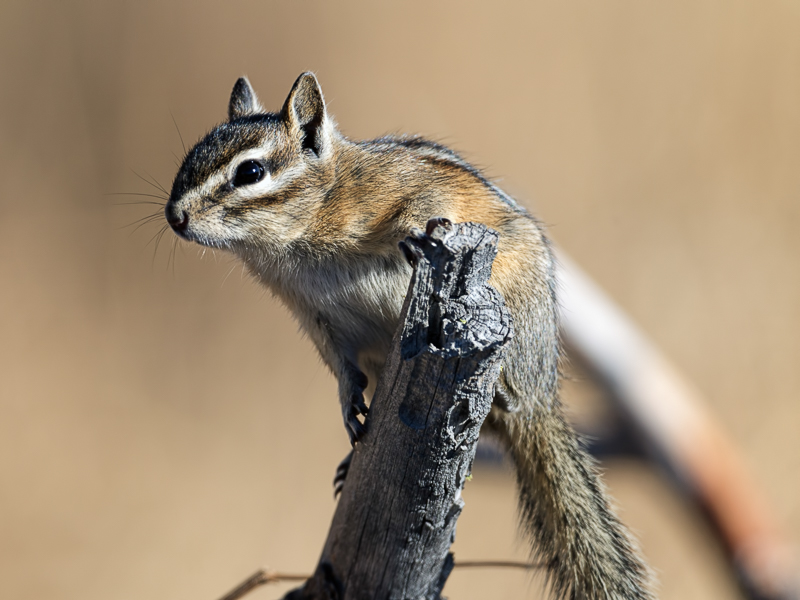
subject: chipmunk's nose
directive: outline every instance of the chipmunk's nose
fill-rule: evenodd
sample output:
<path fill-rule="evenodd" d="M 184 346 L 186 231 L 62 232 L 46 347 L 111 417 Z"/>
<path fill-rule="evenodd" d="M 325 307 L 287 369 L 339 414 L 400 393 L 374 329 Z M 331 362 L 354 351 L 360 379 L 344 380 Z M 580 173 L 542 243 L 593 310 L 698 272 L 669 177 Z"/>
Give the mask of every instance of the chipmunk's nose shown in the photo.
<path fill-rule="evenodd" d="M 186 231 L 189 221 L 189 217 L 186 211 L 177 209 L 174 204 L 168 203 L 165 209 L 165 216 L 168 223 L 177 233 L 182 233 Z"/>

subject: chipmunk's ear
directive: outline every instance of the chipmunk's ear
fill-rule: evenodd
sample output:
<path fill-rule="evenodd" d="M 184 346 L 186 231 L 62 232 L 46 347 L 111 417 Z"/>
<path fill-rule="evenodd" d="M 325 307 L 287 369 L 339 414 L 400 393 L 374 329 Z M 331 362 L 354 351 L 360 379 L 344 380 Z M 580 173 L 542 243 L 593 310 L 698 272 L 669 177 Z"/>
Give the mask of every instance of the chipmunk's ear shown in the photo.
<path fill-rule="evenodd" d="M 288 96 L 282 110 L 282 116 L 291 131 L 300 136 L 303 149 L 310 149 L 319 157 L 330 143 L 332 124 L 327 114 L 323 96 L 318 82 L 314 74 L 310 72 L 305 72 L 299 76 Z"/>
<path fill-rule="evenodd" d="M 250 83 L 246 77 L 241 77 L 236 82 L 232 91 L 229 103 L 228 112 L 229 120 L 232 121 L 236 119 L 265 112 L 259 101 Z"/>

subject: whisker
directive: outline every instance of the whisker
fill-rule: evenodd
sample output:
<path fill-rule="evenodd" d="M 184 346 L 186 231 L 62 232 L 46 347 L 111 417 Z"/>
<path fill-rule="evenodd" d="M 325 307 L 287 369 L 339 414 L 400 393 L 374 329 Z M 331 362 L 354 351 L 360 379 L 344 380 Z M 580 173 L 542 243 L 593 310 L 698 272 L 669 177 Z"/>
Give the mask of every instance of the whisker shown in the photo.
<path fill-rule="evenodd" d="M 165 226 L 161 231 L 156 241 L 154 250 L 157 252 L 160 243 L 163 238 L 164 235 L 168 229 L 169 228 Z"/>
<path fill-rule="evenodd" d="M 127 225 L 122 226 L 117 228 L 117 230 L 123 230 L 130 227 L 135 227 L 130 233 L 131 235 L 136 232 L 139 228 L 143 226 L 161 219 L 162 217 L 161 212 L 143 217 Z"/>
<path fill-rule="evenodd" d="M 163 215 L 161 211 L 157 211 L 157 212 L 144 216 L 122 227 L 123 228 L 129 227 L 135 225 L 144 221 L 153 220 L 163 218 Z"/>
<path fill-rule="evenodd" d="M 173 242 L 167 264 L 168 268 L 171 264 L 172 275 L 174 279 L 175 276 L 175 263 L 176 251 L 178 243 L 178 236 L 173 236 Z"/>
<path fill-rule="evenodd" d="M 131 170 L 134 174 L 143 181 L 157 190 L 164 193 L 168 198 L 169 192 L 165 189 L 153 178 L 153 182 L 149 180 L 132 169 Z"/>
<path fill-rule="evenodd" d="M 155 261 L 160 243 L 164 235 L 168 229 L 168 226 L 165 225 L 158 233 L 155 237 L 155 242 L 152 261 L 151 262 L 151 268 L 154 268 Z"/>
<path fill-rule="evenodd" d="M 221 289 L 231 274 L 235 269 L 237 265 L 237 262 L 234 262 L 228 272 L 223 279 L 221 284 L 220 285 Z"/>
<path fill-rule="evenodd" d="M 184 156 L 185 156 L 187 151 L 186 148 L 185 144 L 178 126 L 175 118 L 171 111 L 170 110 L 170 115 L 172 119 L 177 132 L 183 148 Z"/>
<path fill-rule="evenodd" d="M 107 193 L 103 195 L 108 196 L 138 196 L 154 198 L 165 201 L 163 203 L 158 203 L 163 206 L 168 200 L 168 197 L 160 195 L 144 193 L 124 192 L 117 192 L 115 193 Z"/>
<path fill-rule="evenodd" d="M 149 205 L 158 206 L 162 208 L 167 204 L 163 203 L 149 201 L 141 201 L 137 202 L 127 202 L 113 203 L 112 206 L 130 206 Z"/>
<path fill-rule="evenodd" d="M 164 233 L 168 227 L 168 224 L 164 224 L 159 230 L 157 233 L 152 236 L 148 242 L 145 247 L 146 247 L 152 243 L 153 243 L 156 238 Z"/>
<path fill-rule="evenodd" d="M 147 173 L 148 176 L 156 185 L 165 195 L 169 196 L 169 192 L 159 183 L 157 179 L 151 175 L 152 174 Z"/>

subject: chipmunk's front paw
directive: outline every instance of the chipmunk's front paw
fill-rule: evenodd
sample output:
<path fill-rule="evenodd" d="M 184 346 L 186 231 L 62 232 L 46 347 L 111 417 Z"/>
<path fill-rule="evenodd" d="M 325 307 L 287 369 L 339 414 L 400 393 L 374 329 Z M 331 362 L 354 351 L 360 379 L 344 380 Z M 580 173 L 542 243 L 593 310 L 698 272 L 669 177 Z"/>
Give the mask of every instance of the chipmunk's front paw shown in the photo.
<path fill-rule="evenodd" d="M 443 217 L 435 217 L 427 221 L 425 231 L 415 227 L 411 229 L 408 236 L 398 244 L 408 263 L 414 268 L 423 254 L 422 247 L 432 242 L 431 237 L 437 227 L 440 227 L 447 231 L 452 230 L 453 224 L 449 219 Z"/>
<path fill-rule="evenodd" d="M 452 222 L 448 219 L 444 217 L 436 217 L 428 220 L 426 224 L 425 233 L 429 236 L 433 233 L 434 229 L 439 226 L 449 230 L 452 226 Z"/>

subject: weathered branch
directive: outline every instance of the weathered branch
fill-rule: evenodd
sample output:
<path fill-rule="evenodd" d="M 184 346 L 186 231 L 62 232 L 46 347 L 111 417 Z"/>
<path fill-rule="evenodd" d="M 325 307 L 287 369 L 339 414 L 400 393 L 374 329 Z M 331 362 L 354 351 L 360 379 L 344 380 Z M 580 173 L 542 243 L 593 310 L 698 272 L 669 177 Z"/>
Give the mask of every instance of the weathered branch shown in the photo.
<path fill-rule="evenodd" d="M 286 600 L 417 598 L 437 599 L 454 563 L 449 548 L 453 540 L 455 524 L 462 508 L 461 490 L 472 463 L 480 427 L 489 412 L 503 348 L 511 335 L 510 317 L 499 294 L 487 284 L 496 251 L 497 235 L 480 224 L 451 225 L 430 223 L 428 236 L 417 230 L 406 241 L 406 252 L 415 267 L 400 325 L 366 421 L 367 433 L 355 448 L 345 485 L 316 571 L 303 587 L 288 594 Z"/>

